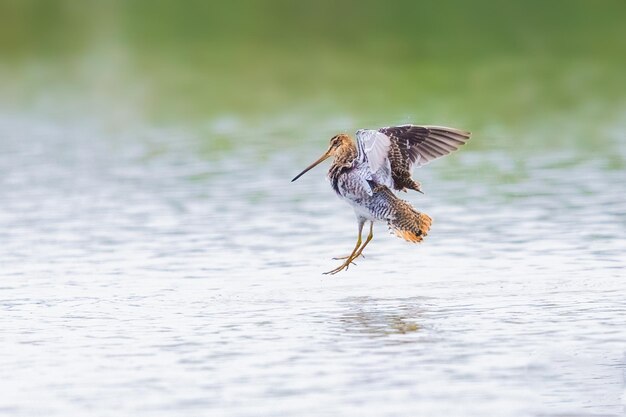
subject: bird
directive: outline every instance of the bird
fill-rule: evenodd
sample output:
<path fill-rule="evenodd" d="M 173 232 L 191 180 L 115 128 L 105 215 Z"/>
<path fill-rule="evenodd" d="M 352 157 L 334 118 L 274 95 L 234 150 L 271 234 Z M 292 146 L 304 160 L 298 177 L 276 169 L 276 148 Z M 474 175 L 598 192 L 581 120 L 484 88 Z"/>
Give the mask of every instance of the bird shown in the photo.
<path fill-rule="evenodd" d="M 328 178 L 335 193 L 353 207 L 357 219 L 358 231 L 356 245 L 348 256 L 332 258 L 338 260 L 346 259 L 342 264 L 324 274 L 335 274 L 343 270 L 347 270 L 361 254 L 373 238 L 373 226 L 375 221 L 385 221 L 391 231 L 408 242 L 420 243 L 428 233 L 433 222 L 430 216 L 417 210 L 408 202 L 399 198 L 394 192 L 412 190 L 422 193 L 421 183 L 412 178 L 413 167 L 420 167 L 457 150 L 469 140 L 471 133 L 450 127 L 406 124 L 375 129 L 361 129 L 356 132 L 356 141 L 346 133 L 337 134 L 331 138 L 327 151 L 318 159 L 293 178 L 291 182 L 298 180 L 304 174 L 328 158 L 334 157 L 328 172 Z M 369 222 L 369 233 L 363 243 L 362 236 L 365 222 Z"/>

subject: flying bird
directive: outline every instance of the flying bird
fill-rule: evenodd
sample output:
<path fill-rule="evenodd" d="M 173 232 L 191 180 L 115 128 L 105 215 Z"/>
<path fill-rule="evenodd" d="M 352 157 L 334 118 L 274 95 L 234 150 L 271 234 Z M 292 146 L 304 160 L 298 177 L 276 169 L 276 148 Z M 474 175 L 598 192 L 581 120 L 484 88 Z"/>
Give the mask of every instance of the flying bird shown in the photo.
<path fill-rule="evenodd" d="M 332 137 L 327 151 L 317 160 L 292 179 L 292 182 L 328 158 L 335 157 L 328 173 L 328 177 L 334 190 L 340 198 L 346 201 L 353 207 L 358 223 L 358 235 L 356 244 L 350 255 L 333 259 L 346 259 L 341 265 L 325 274 L 334 274 L 348 268 L 361 254 L 373 237 L 373 221 L 384 221 L 395 234 L 409 242 L 420 243 L 427 234 L 431 226 L 432 220 L 427 214 L 419 212 L 409 203 L 397 197 L 392 190 L 401 191 L 414 190 L 421 193 L 421 184 L 412 178 L 412 171 L 415 166 L 422 166 L 436 159 L 455 151 L 469 140 L 471 133 L 453 128 L 436 126 L 403 125 L 392 127 L 385 127 L 377 130 L 361 129 L 356 132 L 356 143 L 348 134 L 339 134 Z M 369 233 L 363 243 L 362 239 L 363 226 L 369 221 Z"/>

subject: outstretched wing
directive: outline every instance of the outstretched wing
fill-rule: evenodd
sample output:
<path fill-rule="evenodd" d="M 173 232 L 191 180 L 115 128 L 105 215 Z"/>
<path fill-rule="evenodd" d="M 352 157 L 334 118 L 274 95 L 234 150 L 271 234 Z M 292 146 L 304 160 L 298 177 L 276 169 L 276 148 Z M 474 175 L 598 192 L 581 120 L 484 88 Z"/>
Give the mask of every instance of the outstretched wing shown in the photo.
<path fill-rule="evenodd" d="M 453 128 L 436 126 L 403 125 L 394 127 L 387 127 L 377 130 L 390 138 L 390 155 L 392 170 L 394 170 L 394 164 L 400 164 L 405 165 L 410 172 L 414 164 L 421 166 L 426 164 L 436 159 L 449 154 L 465 144 L 470 137 L 470 133 Z"/>
<path fill-rule="evenodd" d="M 465 144 L 470 137 L 470 133 L 453 128 L 434 126 L 403 125 L 394 127 L 387 127 L 376 130 L 369 130 L 365 129 L 357 131 L 358 160 L 370 171 L 369 175 L 377 182 L 397 189 L 412 188 L 405 181 L 412 183 L 411 174 L 414 165 L 421 166 L 457 150 L 461 146 Z"/>

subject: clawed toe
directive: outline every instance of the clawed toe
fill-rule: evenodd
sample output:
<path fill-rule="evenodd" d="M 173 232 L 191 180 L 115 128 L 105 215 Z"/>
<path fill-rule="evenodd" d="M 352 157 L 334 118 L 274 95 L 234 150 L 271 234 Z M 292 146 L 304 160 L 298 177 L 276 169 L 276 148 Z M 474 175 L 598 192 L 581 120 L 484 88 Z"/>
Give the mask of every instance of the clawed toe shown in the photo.
<path fill-rule="evenodd" d="M 333 275 L 345 269 L 346 270 L 349 268 L 350 264 L 357 265 L 352 260 L 348 260 L 338 267 L 330 271 L 323 273 L 325 275 L 329 275 L 327 274 Z"/>

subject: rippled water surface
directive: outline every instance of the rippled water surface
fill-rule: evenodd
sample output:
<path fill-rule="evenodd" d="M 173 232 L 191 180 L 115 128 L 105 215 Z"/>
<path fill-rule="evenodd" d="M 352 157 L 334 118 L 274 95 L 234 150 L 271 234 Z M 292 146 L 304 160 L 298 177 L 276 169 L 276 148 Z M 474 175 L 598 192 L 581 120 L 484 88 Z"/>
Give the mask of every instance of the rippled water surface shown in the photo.
<path fill-rule="evenodd" d="M 626 355 L 626 218 L 623 134 L 606 153 L 582 147 L 515 155 L 505 150 L 467 149 L 417 172 L 427 194 L 404 197 L 436 220 L 427 241 L 416 247 L 389 235 L 383 223 L 375 227 L 375 238 L 358 265 L 333 277 L 320 274 L 336 266 L 331 257 L 347 253 L 354 244 L 356 225 L 351 209 L 333 195 L 320 167 L 293 183 L 288 181 L 323 150 L 327 138 L 313 138 L 307 146 L 261 146 L 274 132 L 256 132 L 256 141 L 233 151 L 205 150 L 193 136 L 156 130 L 129 134 L 109 133 L 104 129 L 9 117 L 0 122 L 0 233 L 1 297 L 0 414 L 14 416 L 53 415 L 404 416 L 618 416 L 624 413 Z M 238 135 L 216 125 L 223 135 Z"/>

